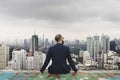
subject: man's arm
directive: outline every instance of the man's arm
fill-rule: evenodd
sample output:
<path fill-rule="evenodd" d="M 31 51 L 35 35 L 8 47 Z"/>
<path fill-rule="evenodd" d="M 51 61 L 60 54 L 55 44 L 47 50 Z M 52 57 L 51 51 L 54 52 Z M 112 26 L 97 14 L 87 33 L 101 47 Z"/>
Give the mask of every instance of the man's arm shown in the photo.
<path fill-rule="evenodd" d="M 70 65 L 75 72 L 76 73 L 77 72 L 77 68 L 76 68 L 71 56 L 69 48 L 67 50 L 67 58 Z"/>
<path fill-rule="evenodd" d="M 47 66 L 50 60 L 51 56 L 51 48 L 49 48 L 48 53 L 45 60 L 44 64 L 41 69 L 40 72 L 43 73 Z"/>

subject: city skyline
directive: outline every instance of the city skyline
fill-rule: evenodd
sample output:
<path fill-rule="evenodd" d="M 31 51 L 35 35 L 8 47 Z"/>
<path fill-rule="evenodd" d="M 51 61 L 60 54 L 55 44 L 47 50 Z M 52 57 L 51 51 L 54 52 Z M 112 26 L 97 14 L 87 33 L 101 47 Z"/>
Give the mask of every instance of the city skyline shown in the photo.
<path fill-rule="evenodd" d="M 4 40 L 0 40 L 0 43 L 11 44 L 15 44 L 13 45 L 18 44 L 20 45 L 21 43 L 24 44 L 24 41 L 27 40 L 28 41 L 33 39 L 31 38 L 34 34 L 32 34 L 30 37 L 20 38 L 12 39 L 8 39 L 8 38 Z M 85 39 L 82 39 L 81 36 L 80 36 L 76 38 L 71 39 L 67 39 L 64 37 L 65 38 L 64 41 L 68 41 L 72 42 L 78 40 L 80 40 L 78 41 L 85 43 L 83 42 L 87 42 L 87 37 L 92 37 L 97 36 L 102 37 L 103 35 L 108 36 L 109 36 L 110 40 L 111 41 L 117 39 L 119 40 L 120 38 L 114 37 L 115 38 L 111 38 L 109 35 L 105 34 L 99 34 L 101 35 L 97 34 L 92 34 L 94 35 L 89 35 L 85 36 Z M 52 39 L 48 38 L 49 37 L 44 35 L 44 34 L 40 36 L 40 35 L 35 34 L 36 35 L 38 36 L 39 41 L 43 41 L 43 35 L 44 37 L 44 41 L 47 40 L 50 42 L 54 41 L 55 43 L 54 37 L 53 35 Z"/>
<path fill-rule="evenodd" d="M 119 9 L 120 5 L 120 1 L 116 0 L 99 0 L 101 1 L 95 0 L 75 0 L 77 1 L 71 0 L 46 0 L 29 0 L 25 1 L 17 0 L 8 1 L 4 0 L 0 0 L 0 30 L 1 28 L 0 34 L 1 38 L 0 40 L 7 40 L 24 39 L 27 37 L 31 37 L 32 34 L 33 36 L 34 28 L 35 26 L 36 28 L 36 34 L 40 36 L 44 35 L 43 34 L 49 38 L 50 40 L 54 39 L 54 36 L 58 33 L 62 34 L 65 38 L 67 40 L 81 39 L 85 40 L 88 35 L 93 35 L 97 33 L 99 35 L 103 33 L 106 34 L 112 38 L 119 38 L 120 32 L 119 33 L 120 27 L 119 28 L 120 17 L 119 15 L 120 11 Z M 113 5 L 115 6 L 110 6 Z"/>

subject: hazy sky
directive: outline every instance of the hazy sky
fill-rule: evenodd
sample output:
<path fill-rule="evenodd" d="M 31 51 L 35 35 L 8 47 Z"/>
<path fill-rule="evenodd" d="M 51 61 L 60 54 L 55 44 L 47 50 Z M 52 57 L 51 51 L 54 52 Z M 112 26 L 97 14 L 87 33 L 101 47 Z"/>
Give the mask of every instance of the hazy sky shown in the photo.
<path fill-rule="evenodd" d="M 42 36 L 42 34 L 45 34 L 45 37 L 51 38 L 52 40 L 55 35 L 55 34 L 59 33 L 63 34 L 66 39 L 76 39 L 74 38 L 80 39 L 84 39 L 89 35 L 100 34 L 104 33 L 109 35 L 112 38 L 117 37 L 115 38 L 119 38 L 120 34 L 120 0 L 0 0 L 0 40 L 8 40 L 30 38 L 31 36 L 34 32 L 34 25 L 36 28 L 36 34 L 39 34 L 37 35 Z"/>

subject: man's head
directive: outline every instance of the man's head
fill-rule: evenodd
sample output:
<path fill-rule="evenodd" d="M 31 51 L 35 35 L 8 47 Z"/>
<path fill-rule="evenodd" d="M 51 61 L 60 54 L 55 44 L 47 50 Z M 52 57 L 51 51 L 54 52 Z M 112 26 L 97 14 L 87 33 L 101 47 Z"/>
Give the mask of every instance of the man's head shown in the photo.
<path fill-rule="evenodd" d="M 63 38 L 61 34 L 57 34 L 55 37 L 55 41 L 58 43 L 62 43 L 63 45 L 64 41 L 64 36 Z"/>

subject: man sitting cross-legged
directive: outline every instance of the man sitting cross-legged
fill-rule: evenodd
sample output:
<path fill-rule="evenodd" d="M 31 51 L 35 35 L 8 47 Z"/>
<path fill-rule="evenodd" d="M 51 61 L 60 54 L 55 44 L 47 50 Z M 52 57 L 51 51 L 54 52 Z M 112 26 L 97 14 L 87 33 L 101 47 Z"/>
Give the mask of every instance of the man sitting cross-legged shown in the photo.
<path fill-rule="evenodd" d="M 61 34 L 57 34 L 55 37 L 55 39 L 57 43 L 57 44 L 49 48 L 48 53 L 46 57 L 45 61 L 41 69 L 40 70 L 40 71 L 42 74 L 48 65 L 51 58 L 52 62 L 52 65 L 48 67 L 48 73 L 49 73 L 51 74 L 47 77 L 52 76 L 52 74 L 55 74 L 57 78 L 58 77 L 59 79 L 59 75 L 57 74 L 65 74 L 70 73 L 72 67 L 72 70 L 74 70 L 74 73 L 77 73 L 77 68 L 76 68 L 74 63 L 71 57 L 71 56 L 70 52 L 69 47 L 67 47 L 63 45 L 64 43 L 64 39 Z M 67 61 L 66 61 L 67 59 L 70 65 L 67 65 Z M 40 72 L 36 72 L 34 73 L 38 73 Z"/>

